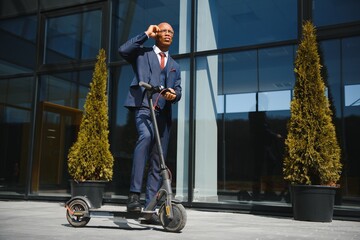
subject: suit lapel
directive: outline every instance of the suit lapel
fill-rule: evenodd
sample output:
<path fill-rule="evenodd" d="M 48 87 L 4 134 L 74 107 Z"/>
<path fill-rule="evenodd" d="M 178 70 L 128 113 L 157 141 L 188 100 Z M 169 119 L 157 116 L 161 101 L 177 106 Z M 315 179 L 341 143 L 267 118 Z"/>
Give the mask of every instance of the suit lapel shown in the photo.
<path fill-rule="evenodd" d="M 150 51 L 148 54 L 148 60 L 150 68 L 150 72 L 153 74 L 160 74 L 160 67 L 158 59 L 154 51 Z"/>
<path fill-rule="evenodd" d="M 173 67 L 173 62 L 174 60 L 169 56 L 167 63 L 166 69 L 167 71 L 166 75 L 166 79 L 170 78 L 169 77 L 169 74 Z"/>

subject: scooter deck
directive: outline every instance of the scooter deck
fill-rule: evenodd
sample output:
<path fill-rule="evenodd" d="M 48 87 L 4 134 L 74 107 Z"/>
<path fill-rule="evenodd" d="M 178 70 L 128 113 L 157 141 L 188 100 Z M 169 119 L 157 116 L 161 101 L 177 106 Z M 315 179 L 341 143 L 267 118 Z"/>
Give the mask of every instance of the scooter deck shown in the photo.
<path fill-rule="evenodd" d="M 90 218 L 91 217 L 103 217 L 107 218 L 112 217 L 119 217 L 129 219 L 149 219 L 151 218 L 153 214 L 157 214 L 157 212 L 155 211 L 148 211 L 134 212 L 130 212 L 119 210 L 107 210 L 99 208 L 100 209 L 89 209 Z"/>

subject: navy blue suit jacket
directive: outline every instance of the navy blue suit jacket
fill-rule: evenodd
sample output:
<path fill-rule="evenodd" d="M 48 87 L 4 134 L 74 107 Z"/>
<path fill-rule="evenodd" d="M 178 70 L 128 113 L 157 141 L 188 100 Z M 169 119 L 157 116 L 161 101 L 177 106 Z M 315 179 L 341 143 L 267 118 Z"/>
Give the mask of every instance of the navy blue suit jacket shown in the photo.
<path fill-rule="evenodd" d="M 152 47 L 144 47 L 143 45 L 149 37 L 144 33 L 143 33 L 129 40 L 119 47 L 119 52 L 122 57 L 132 65 L 135 75 L 131 83 L 128 95 L 125 102 L 124 106 L 130 108 L 144 106 L 144 88 L 139 86 L 139 82 L 142 81 L 158 87 L 160 79 L 159 79 L 161 71 L 159 61 Z M 182 88 L 181 87 L 180 66 L 170 55 L 166 65 L 166 88 L 173 88 L 176 93 L 176 98 L 171 102 L 174 103 L 180 100 Z M 171 104 L 167 101 L 166 108 L 171 108 Z"/>

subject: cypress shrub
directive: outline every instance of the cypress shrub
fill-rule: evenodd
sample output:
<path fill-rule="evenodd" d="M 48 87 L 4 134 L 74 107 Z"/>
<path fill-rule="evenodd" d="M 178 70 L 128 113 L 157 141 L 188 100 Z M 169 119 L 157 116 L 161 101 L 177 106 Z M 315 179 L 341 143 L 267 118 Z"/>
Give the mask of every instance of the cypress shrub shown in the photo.
<path fill-rule="evenodd" d="M 112 179 L 113 173 L 113 164 L 114 160 L 110 150 L 110 145 L 108 139 L 109 130 L 108 129 L 108 99 L 106 91 L 107 89 L 107 79 L 108 75 L 106 63 L 106 55 L 104 49 L 100 49 L 97 56 L 97 60 L 90 85 L 90 90 L 87 95 L 84 107 L 84 110 L 76 142 L 71 147 L 68 154 L 68 170 L 73 179 L 74 180 L 80 182 L 90 180 L 101 180 L 108 181 Z"/>
<path fill-rule="evenodd" d="M 290 108 L 291 114 L 287 127 L 288 133 L 285 142 L 285 154 L 283 166 L 284 179 L 293 184 L 320 185 L 324 185 L 335 186 L 340 177 L 342 165 L 340 162 L 341 151 L 337 140 L 335 128 L 332 119 L 332 113 L 329 100 L 326 94 L 326 87 L 323 79 L 321 75 L 321 66 L 316 37 L 316 30 L 314 26 L 310 21 L 305 21 L 302 27 L 302 38 L 297 51 L 295 62 L 295 72 L 296 80 L 294 88 L 294 98 L 292 99 Z"/>

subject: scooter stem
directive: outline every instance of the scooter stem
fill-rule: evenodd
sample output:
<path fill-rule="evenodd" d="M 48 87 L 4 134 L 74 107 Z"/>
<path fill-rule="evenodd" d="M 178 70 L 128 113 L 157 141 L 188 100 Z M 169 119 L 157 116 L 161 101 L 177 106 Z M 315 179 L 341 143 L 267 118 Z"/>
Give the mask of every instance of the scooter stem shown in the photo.
<path fill-rule="evenodd" d="M 147 90 L 147 94 L 150 111 L 154 128 L 154 131 L 156 143 L 158 149 L 160 160 L 160 168 L 161 170 L 166 169 L 165 161 L 163 151 L 161 144 L 159 132 L 155 114 L 154 109 L 152 98 L 153 93 L 151 90 Z"/>
<path fill-rule="evenodd" d="M 166 166 L 162 147 L 161 144 L 159 132 L 156 118 L 152 98 L 154 92 L 158 92 L 159 89 L 154 87 L 149 84 L 140 81 L 140 86 L 144 87 L 146 90 L 151 116 L 154 128 L 155 139 L 160 159 L 160 172 L 162 179 L 162 185 L 154 199 L 153 198 L 147 207 L 146 207 L 145 211 L 152 211 L 156 206 L 159 200 L 165 195 L 166 195 L 165 209 L 168 219 L 173 219 L 173 211 L 171 206 L 172 202 L 172 192 L 170 175 Z"/>

